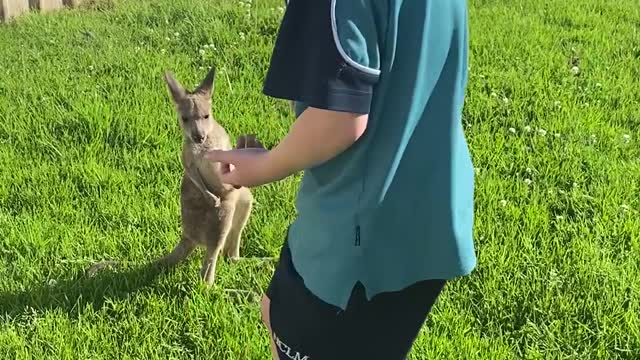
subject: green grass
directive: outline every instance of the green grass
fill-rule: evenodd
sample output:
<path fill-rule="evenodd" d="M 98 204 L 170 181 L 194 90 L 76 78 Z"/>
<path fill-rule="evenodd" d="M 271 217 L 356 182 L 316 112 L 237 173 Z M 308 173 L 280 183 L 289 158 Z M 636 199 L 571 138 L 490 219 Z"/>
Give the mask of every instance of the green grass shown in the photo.
<path fill-rule="evenodd" d="M 216 287 L 208 290 L 198 282 L 200 252 L 177 271 L 156 275 L 144 264 L 172 249 L 179 236 L 178 200 L 180 132 L 160 74 L 170 68 L 185 85 L 195 85 L 212 64 L 219 68 L 214 105 L 217 118 L 233 136 L 254 131 L 270 147 L 284 134 L 292 120 L 286 103 L 266 98 L 260 91 L 280 17 L 282 1 L 183 0 L 146 2 L 119 0 L 96 8 L 25 16 L 10 24 L 0 25 L 0 359 L 267 359 L 268 338 L 260 323 L 258 305 L 251 293 L 259 294 L 267 285 L 274 264 L 249 259 L 237 265 L 220 262 Z M 479 266 L 472 276 L 452 282 L 442 295 L 415 346 L 411 359 L 640 359 L 640 125 L 640 11 L 636 1 L 472 0 L 470 4 L 471 38 L 471 70 L 464 120 L 478 174 L 475 231 Z M 276 256 L 293 215 L 297 177 L 255 190 L 258 203 L 244 236 L 243 257 Z M 126 260 L 126 267 L 87 278 L 82 273 L 94 261 L 104 259 Z M 581 69 L 579 75 L 571 74 L 574 63 Z M 201 55 L 199 51 L 206 44 L 214 44 Z"/>

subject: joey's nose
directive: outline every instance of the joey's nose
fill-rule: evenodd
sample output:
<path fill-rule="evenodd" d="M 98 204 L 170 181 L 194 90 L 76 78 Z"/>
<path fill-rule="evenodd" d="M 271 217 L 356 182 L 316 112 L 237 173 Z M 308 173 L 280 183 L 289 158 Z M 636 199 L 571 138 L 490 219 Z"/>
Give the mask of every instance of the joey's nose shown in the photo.
<path fill-rule="evenodd" d="M 204 136 L 198 133 L 193 133 L 192 136 L 192 138 L 194 142 L 199 144 L 203 142 L 204 138 Z"/>

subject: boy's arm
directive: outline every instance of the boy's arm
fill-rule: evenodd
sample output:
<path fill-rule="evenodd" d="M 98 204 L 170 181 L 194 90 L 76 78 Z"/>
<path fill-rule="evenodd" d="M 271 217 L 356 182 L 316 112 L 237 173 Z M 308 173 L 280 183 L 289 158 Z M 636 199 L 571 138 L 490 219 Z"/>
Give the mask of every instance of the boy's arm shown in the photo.
<path fill-rule="evenodd" d="M 250 147 L 228 151 L 212 150 L 205 155 L 210 161 L 226 163 L 230 165 L 226 172 L 221 174 L 223 182 L 238 187 L 243 186 L 252 187 L 283 179 L 301 170 L 315 166 L 331 159 L 350 147 L 365 131 L 369 115 L 324 110 L 315 108 L 307 108 L 295 122 L 286 136 L 279 144 L 269 151 L 261 147 Z"/>
<path fill-rule="evenodd" d="M 369 115 L 319 109 L 310 107 L 305 110 L 292 126 L 289 132 L 278 145 L 273 148 L 265 157 L 263 166 L 274 179 L 281 179 L 299 171 L 318 165 L 335 157 L 355 143 L 365 131 Z"/>

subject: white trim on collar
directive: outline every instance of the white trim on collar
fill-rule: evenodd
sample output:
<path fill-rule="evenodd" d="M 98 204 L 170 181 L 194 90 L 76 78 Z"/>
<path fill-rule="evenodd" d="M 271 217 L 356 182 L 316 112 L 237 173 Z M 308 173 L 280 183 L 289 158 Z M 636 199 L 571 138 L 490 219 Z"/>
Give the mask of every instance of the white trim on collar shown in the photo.
<path fill-rule="evenodd" d="M 351 58 L 346 53 L 340 42 L 338 34 L 337 26 L 336 13 L 336 4 L 337 0 L 331 0 L 331 21 L 333 38 L 338 51 L 344 60 L 351 66 L 367 74 L 378 76 L 381 72 L 380 70 L 362 65 L 358 63 Z"/>

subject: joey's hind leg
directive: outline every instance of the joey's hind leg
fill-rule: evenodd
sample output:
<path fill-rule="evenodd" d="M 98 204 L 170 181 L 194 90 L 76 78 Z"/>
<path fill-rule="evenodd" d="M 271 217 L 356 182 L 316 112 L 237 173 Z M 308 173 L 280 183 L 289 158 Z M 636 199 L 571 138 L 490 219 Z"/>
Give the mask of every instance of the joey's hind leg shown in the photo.
<path fill-rule="evenodd" d="M 166 268 L 170 268 L 175 266 L 179 263 L 183 261 L 192 253 L 196 246 L 196 244 L 183 235 L 181 240 L 171 252 L 165 256 L 155 262 L 160 266 Z"/>
<path fill-rule="evenodd" d="M 217 263 L 217 259 L 221 250 L 220 247 L 211 247 L 207 249 L 203 261 L 201 272 L 201 277 L 204 282 L 209 286 L 213 285 L 215 281 L 215 275 Z"/>
<path fill-rule="evenodd" d="M 207 284 L 209 286 L 213 285 L 215 278 L 215 274 L 218 257 L 225 243 L 225 241 L 231 229 L 233 221 L 232 215 L 234 211 L 234 205 L 231 203 L 227 203 L 223 202 L 222 205 L 225 216 L 222 217 L 218 225 L 217 231 L 210 231 L 205 235 L 208 237 L 207 242 L 207 246 L 201 270 L 201 277 Z"/>
<path fill-rule="evenodd" d="M 253 200 L 251 194 L 248 189 L 244 188 L 238 190 L 242 192 L 237 202 L 233 217 L 233 222 L 232 227 L 227 237 L 225 244 L 224 253 L 229 259 L 234 260 L 240 259 L 240 249 L 242 233 L 247 223 L 252 210 L 252 204 Z"/>

